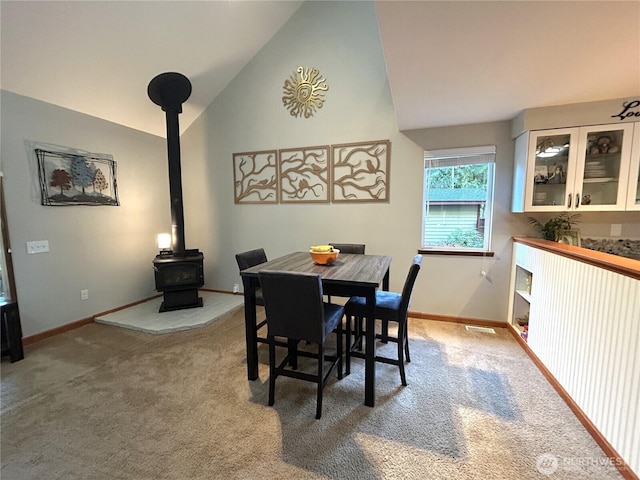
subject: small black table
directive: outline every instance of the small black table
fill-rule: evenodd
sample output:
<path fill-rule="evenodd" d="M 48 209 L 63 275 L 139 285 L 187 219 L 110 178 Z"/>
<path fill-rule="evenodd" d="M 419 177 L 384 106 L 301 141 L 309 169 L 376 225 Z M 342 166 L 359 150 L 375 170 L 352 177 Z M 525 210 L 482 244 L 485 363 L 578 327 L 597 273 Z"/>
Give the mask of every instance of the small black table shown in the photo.
<path fill-rule="evenodd" d="M 10 355 L 10 361 L 13 362 L 24 359 L 22 339 L 22 333 L 18 307 L 17 302 L 9 301 L 0 301 L 1 343 L 1 355 Z"/>
<path fill-rule="evenodd" d="M 258 379 L 258 346 L 256 324 L 256 314 L 255 291 L 259 286 L 258 272 L 262 270 L 271 270 L 320 274 L 322 280 L 323 291 L 326 295 L 347 297 L 358 296 L 367 298 L 365 361 L 365 405 L 373 407 L 375 402 L 375 290 L 380 286 L 387 291 L 389 287 L 389 271 L 392 257 L 380 255 L 341 254 L 332 265 L 318 265 L 313 262 L 308 252 L 295 252 L 241 271 L 244 289 L 245 311 L 245 323 L 247 358 L 248 380 Z"/>

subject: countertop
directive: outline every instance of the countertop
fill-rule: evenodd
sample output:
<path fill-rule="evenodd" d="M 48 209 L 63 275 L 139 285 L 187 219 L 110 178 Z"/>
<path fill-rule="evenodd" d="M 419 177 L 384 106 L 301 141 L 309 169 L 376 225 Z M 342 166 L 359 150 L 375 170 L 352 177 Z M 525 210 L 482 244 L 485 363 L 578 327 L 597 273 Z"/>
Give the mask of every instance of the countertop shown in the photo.
<path fill-rule="evenodd" d="M 538 238 L 522 237 L 513 237 L 514 242 L 522 243 L 526 245 L 570 258 L 574 260 L 589 264 L 611 271 L 640 280 L 640 261 L 632 259 L 579 247 L 546 240 Z"/>

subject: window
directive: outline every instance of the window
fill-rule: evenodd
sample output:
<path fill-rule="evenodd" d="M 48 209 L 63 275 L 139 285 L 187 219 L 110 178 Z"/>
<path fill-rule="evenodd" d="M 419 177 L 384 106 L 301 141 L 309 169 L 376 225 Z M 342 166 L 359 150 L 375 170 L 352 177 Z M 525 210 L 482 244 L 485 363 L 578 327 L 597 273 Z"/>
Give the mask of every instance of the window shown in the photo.
<path fill-rule="evenodd" d="M 425 151 L 422 247 L 425 252 L 434 251 L 449 253 L 486 253 L 490 252 L 492 219 L 495 157 L 495 145 L 468 148 L 431 151 Z"/>

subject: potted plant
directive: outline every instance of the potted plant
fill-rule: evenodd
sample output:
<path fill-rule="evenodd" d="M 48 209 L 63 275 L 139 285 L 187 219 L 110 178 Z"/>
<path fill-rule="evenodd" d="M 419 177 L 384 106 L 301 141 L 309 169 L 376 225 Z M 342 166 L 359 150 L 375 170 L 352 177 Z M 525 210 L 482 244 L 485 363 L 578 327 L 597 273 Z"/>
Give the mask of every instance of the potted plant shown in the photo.
<path fill-rule="evenodd" d="M 558 241 L 562 236 L 567 234 L 572 231 L 572 228 L 578 221 L 580 214 L 574 214 L 570 215 L 566 213 L 562 213 L 543 223 L 532 217 L 528 218 L 530 224 L 532 224 L 542 235 L 545 240 Z"/>

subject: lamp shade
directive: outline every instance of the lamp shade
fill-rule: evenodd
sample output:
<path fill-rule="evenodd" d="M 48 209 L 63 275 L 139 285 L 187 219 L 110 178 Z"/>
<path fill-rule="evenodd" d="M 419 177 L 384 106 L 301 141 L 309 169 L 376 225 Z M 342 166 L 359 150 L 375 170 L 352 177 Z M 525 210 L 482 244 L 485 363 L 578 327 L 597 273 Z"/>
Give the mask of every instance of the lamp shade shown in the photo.
<path fill-rule="evenodd" d="M 157 235 L 157 244 L 159 249 L 170 249 L 171 247 L 171 235 L 167 233 L 162 233 Z"/>

